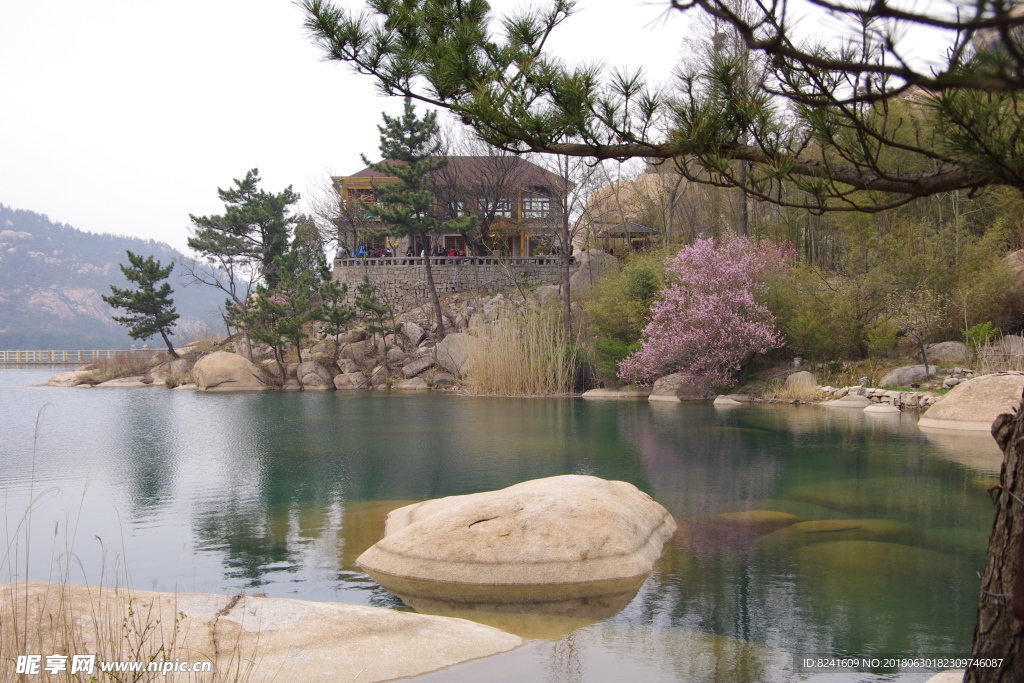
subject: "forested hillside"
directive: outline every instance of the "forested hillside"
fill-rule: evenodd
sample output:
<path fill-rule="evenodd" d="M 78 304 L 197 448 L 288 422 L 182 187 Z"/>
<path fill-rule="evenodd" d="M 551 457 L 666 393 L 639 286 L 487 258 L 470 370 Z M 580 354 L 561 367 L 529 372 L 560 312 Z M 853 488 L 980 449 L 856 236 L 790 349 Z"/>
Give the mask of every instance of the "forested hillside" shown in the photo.
<path fill-rule="evenodd" d="M 24 349 L 127 348 L 133 342 L 122 327 L 111 320 L 112 310 L 100 297 L 111 292 L 108 286 L 127 287 L 128 283 L 117 266 L 127 262 L 126 250 L 156 258 L 165 264 L 183 256 L 167 244 L 135 238 L 85 232 L 50 220 L 47 216 L 24 210 L 14 209 L 0 204 L 0 349 Z M 224 297 L 210 288 L 196 286 L 184 287 L 173 272 L 170 280 L 175 292 L 173 297 L 180 316 L 174 341 L 178 343 L 207 334 L 220 327 L 217 310 Z"/>

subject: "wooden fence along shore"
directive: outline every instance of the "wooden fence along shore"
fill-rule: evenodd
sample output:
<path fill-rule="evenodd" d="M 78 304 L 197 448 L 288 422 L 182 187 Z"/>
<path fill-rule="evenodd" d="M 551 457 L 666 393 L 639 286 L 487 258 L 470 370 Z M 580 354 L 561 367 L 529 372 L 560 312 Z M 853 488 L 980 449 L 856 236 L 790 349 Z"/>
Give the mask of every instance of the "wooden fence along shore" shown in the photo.
<path fill-rule="evenodd" d="M 68 363 L 86 363 L 127 353 L 147 358 L 161 352 L 159 349 L 131 349 L 97 350 L 93 349 L 83 350 L 4 350 L 0 349 L 0 364 L 45 364 Z"/>

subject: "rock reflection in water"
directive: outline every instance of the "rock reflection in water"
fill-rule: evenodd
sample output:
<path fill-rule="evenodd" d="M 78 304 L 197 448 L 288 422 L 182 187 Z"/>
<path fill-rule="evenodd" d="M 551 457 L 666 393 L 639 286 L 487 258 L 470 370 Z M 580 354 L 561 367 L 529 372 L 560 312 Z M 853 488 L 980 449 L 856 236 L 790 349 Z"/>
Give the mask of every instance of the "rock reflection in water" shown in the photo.
<path fill-rule="evenodd" d="M 793 680 L 792 656 L 762 645 L 734 638 L 679 628 L 661 628 L 606 621 L 572 633 L 557 641 L 531 643 L 512 652 L 458 666 L 416 679 L 421 683 L 519 683 L 524 680 L 551 683 L 620 683 L 624 681 L 685 681 L 691 683 L 752 683 Z"/>
<path fill-rule="evenodd" d="M 409 606 L 421 613 L 462 618 L 492 626 L 528 639 L 557 640 L 571 632 L 616 615 L 631 602 L 647 577 L 624 580 L 544 586 L 468 586 L 460 584 L 426 586 L 427 582 L 406 579 L 396 583 L 395 578 L 370 575 Z M 425 598 L 422 593 L 436 594 L 450 590 L 452 595 L 464 594 L 467 600 Z M 552 599 L 560 594 L 565 599 Z"/>
<path fill-rule="evenodd" d="M 935 453 L 954 462 L 960 463 L 980 472 L 998 475 L 1003 461 L 1003 454 L 990 433 L 922 428 L 922 432 L 930 444 L 936 446 Z"/>

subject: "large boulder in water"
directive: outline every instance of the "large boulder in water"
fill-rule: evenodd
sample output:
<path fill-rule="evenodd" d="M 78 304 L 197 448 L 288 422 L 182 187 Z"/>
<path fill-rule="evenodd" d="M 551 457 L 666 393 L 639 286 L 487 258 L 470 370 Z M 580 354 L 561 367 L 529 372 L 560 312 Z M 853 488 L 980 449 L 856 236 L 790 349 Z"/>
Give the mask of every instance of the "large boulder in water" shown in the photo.
<path fill-rule="evenodd" d="M 192 376 L 199 390 L 211 392 L 238 391 L 265 391 L 268 387 L 263 374 L 252 362 L 236 354 L 227 352 L 215 352 L 200 358 L 193 367 Z"/>
<path fill-rule="evenodd" d="M 565 475 L 524 482 L 501 490 L 431 500 L 397 509 L 389 514 L 384 538 L 357 558 L 359 565 L 386 589 L 401 596 L 453 603 L 527 604 L 599 598 L 636 591 L 676 529 L 671 513 L 631 484 L 580 475 Z"/>
<path fill-rule="evenodd" d="M 989 432 L 995 419 L 1002 413 L 1015 414 L 1021 404 L 1021 397 L 1024 390 L 1024 372 L 1004 372 L 974 378 L 958 384 L 932 405 L 918 422 L 919 427 L 938 429 L 967 430 Z"/>

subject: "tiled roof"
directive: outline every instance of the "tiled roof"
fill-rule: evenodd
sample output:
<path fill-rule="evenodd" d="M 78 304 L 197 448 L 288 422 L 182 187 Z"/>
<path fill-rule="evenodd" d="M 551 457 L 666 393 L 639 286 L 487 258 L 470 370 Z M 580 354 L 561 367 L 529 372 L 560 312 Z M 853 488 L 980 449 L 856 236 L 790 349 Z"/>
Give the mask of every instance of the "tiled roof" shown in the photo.
<path fill-rule="evenodd" d="M 501 173 L 505 175 L 506 181 L 521 189 L 532 187 L 559 187 L 565 182 L 561 177 L 535 164 L 519 157 L 483 156 L 448 156 L 448 166 L 433 173 L 436 174 L 446 174 L 457 179 L 467 179 L 478 178 L 483 175 Z M 389 174 L 367 167 L 349 177 L 371 178 L 386 177 Z"/>

